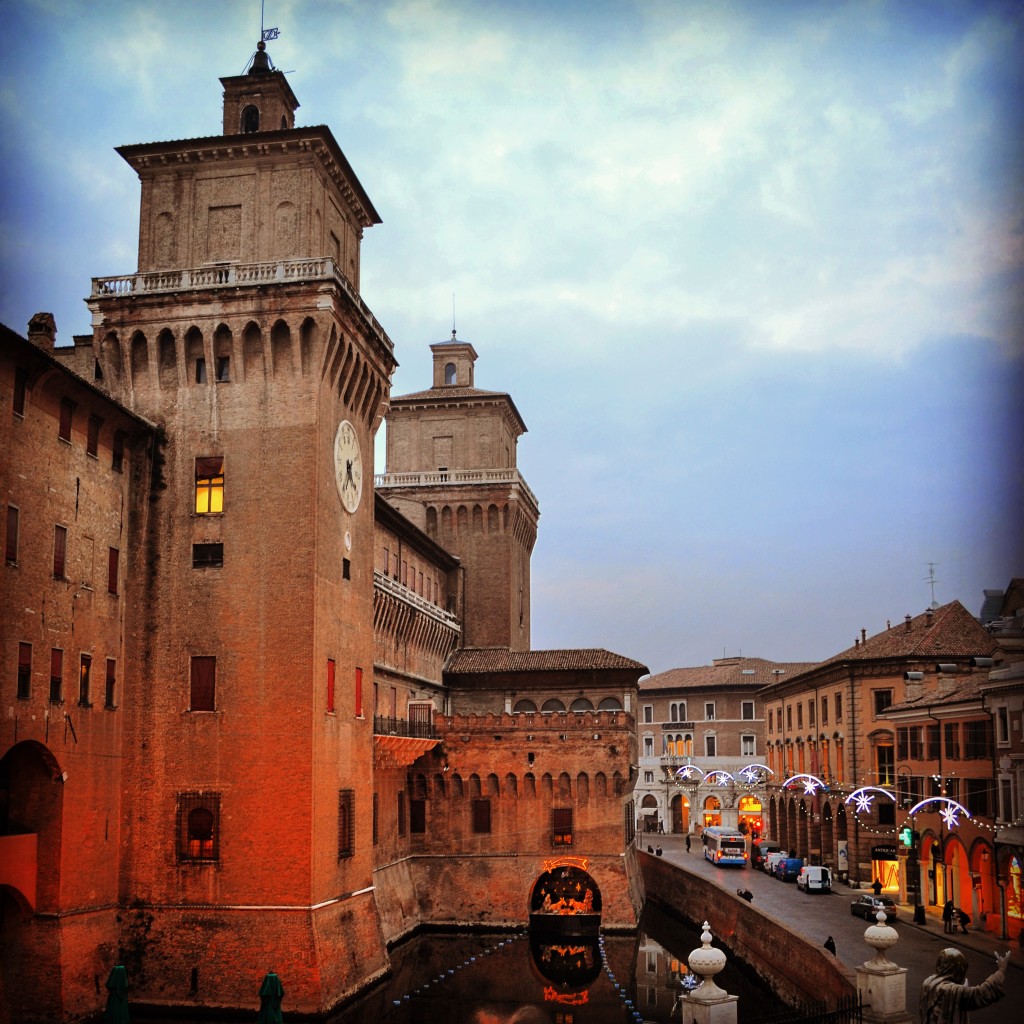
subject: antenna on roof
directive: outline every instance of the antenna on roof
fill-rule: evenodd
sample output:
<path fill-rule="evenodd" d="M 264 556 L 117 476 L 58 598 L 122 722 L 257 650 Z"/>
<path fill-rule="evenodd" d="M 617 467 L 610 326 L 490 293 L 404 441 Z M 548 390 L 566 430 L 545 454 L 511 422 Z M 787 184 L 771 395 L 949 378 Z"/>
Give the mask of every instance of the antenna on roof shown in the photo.
<path fill-rule="evenodd" d="M 939 607 L 935 597 L 935 585 L 937 581 L 935 570 L 937 563 L 929 562 L 928 565 L 929 574 L 924 581 L 930 583 L 931 593 L 931 601 L 930 608 L 934 610 Z"/>

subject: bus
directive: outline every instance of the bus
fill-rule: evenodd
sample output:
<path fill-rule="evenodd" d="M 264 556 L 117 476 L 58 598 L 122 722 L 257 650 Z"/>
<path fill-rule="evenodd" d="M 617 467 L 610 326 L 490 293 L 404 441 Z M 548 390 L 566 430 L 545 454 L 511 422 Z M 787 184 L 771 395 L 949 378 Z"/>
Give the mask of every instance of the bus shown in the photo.
<path fill-rule="evenodd" d="M 703 852 L 705 859 L 715 864 L 727 865 L 732 864 L 743 866 L 747 863 L 746 838 L 742 833 L 734 829 L 720 826 L 711 826 L 704 829 L 702 833 Z"/>

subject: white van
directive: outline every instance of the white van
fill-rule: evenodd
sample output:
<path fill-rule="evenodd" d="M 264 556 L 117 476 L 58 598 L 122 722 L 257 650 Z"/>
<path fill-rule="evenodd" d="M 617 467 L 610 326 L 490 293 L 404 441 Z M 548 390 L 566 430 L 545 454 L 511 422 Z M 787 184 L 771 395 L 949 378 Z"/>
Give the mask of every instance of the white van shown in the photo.
<path fill-rule="evenodd" d="M 763 860 L 764 871 L 769 874 L 774 876 L 775 870 L 775 866 L 779 860 L 787 858 L 787 854 L 783 851 L 773 851 Z"/>
<path fill-rule="evenodd" d="M 817 892 L 830 893 L 832 888 L 830 869 L 824 866 L 816 865 L 806 865 L 800 869 L 797 879 L 797 887 L 808 893 Z"/>

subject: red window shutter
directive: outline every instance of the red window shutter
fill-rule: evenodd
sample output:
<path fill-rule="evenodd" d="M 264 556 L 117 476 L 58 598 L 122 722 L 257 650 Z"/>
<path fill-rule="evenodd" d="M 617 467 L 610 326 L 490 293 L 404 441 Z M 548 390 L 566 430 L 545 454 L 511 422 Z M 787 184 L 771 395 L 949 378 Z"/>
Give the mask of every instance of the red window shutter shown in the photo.
<path fill-rule="evenodd" d="M 215 693 L 216 657 L 192 657 L 191 662 L 191 682 L 190 711 L 215 711 Z"/>
<path fill-rule="evenodd" d="M 363 681 L 362 677 L 363 673 L 361 668 L 357 667 L 355 670 L 355 713 L 356 717 L 361 717 L 363 713 L 362 702 L 362 689 Z"/>
<path fill-rule="evenodd" d="M 335 712 L 335 661 L 332 659 L 328 659 L 327 666 L 327 712 Z"/>
<path fill-rule="evenodd" d="M 54 541 L 54 556 L 53 575 L 61 580 L 65 577 L 66 557 L 66 547 L 67 529 L 61 526 L 55 526 Z"/>

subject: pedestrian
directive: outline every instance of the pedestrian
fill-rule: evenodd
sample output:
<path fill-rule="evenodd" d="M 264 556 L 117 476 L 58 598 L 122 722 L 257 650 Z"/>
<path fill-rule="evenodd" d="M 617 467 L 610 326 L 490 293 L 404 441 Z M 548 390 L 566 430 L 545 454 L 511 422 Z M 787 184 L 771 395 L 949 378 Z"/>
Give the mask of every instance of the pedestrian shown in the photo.
<path fill-rule="evenodd" d="M 958 918 L 961 928 L 963 934 L 967 934 L 967 925 L 971 923 L 971 916 L 961 908 L 958 912 Z"/>
<path fill-rule="evenodd" d="M 686 835 L 685 844 L 686 852 L 690 854 L 691 848 L 691 839 L 689 834 Z"/>
<path fill-rule="evenodd" d="M 880 897 L 882 892 L 882 884 L 880 879 L 876 877 L 872 885 L 873 892 L 876 898 Z"/>
<path fill-rule="evenodd" d="M 1005 971 L 1010 954 L 995 955 L 996 971 L 983 982 L 975 986 L 966 985 L 967 960 L 963 953 L 954 948 L 947 948 L 940 952 L 935 973 L 926 978 L 922 985 L 919 1002 L 919 1015 L 921 1024 L 959 1024 L 966 1019 L 966 1012 L 989 1005 L 999 1000 L 1004 995 Z"/>
<path fill-rule="evenodd" d="M 658 834 L 664 834 L 665 830 L 664 829 L 663 822 L 659 819 L 657 830 Z"/>
<path fill-rule="evenodd" d="M 837 955 L 836 945 L 833 938 L 830 934 L 824 943 L 824 948 L 835 956 Z"/>
<path fill-rule="evenodd" d="M 947 900 L 943 907 L 942 918 L 944 925 L 944 933 L 954 933 L 954 927 L 953 920 L 954 906 L 952 900 Z"/>
<path fill-rule="evenodd" d="M 659 857 L 663 855 L 663 851 L 661 846 L 659 845 L 656 849 L 655 854 Z"/>

